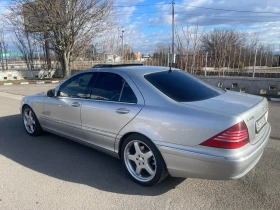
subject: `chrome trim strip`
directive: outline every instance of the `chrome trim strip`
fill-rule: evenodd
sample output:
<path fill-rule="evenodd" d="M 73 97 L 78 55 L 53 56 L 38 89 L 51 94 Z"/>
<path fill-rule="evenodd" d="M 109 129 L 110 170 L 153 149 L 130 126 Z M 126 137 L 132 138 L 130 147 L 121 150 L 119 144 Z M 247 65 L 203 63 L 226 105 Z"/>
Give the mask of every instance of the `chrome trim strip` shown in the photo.
<path fill-rule="evenodd" d="M 90 127 L 80 125 L 76 124 L 68 123 L 64 121 L 60 121 L 49 118 L 42 116 L 41 115 L 41 119 L 49 121 L 67 126 L 74 128 L 79 129 L 83 131 L 87 131 L 93 133 L 107 137 L 109 137 L 115 139 L 117 135 L 118 134 L 108 132 L 106 131 L 95 129 L 94 129 Z"/>
<path fill-rule="evenodd" d="M 83 127 L 79 124 L 75 124 L 64 121 L 54 119 L 43 116 L 41 116 L 40 119 L 45 120 L 59 124 L 63 124 L 62 125 L 71 127 L 80 129 Z"/>
<path fill-rule="evenodd" d="M 108 137 L 115 139 L 117 135 L 117 134 L 101 130 L 95 129 L 90 127 L 84 126 L 82 126 L 82 130 L 85 131 L 96 134 Z"/>

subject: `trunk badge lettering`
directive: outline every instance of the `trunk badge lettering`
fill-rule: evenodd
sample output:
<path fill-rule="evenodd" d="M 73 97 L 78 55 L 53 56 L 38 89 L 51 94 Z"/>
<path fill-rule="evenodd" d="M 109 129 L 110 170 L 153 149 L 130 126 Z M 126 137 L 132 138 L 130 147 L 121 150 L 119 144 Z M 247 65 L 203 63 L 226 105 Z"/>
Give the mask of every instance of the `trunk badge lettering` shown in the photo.
<path fill-rule="evenodd" d="M 248 122 L 254 119 L 254 116 L 252 116 L 246 120 Z"/>

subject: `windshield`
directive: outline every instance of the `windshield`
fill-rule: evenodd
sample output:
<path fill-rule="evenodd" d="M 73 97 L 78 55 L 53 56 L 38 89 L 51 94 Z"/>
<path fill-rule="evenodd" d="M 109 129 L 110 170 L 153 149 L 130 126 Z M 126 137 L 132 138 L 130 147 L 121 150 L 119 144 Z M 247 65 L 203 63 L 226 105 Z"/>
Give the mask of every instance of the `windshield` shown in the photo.
<path fill-rule="evenodd" d="M 175 70 L 171 72 L 169 71 L 158 72 L 145 75 L 145 78 L 153 85 L 163 93 L 172 99 L 179 102 L 187 102 L 198 101 L 207 99 L 215 97 L 224 93 L 225 91 L 222 90 L 208 84 L 199 79 L 188 74 L 182 71 Z"/>

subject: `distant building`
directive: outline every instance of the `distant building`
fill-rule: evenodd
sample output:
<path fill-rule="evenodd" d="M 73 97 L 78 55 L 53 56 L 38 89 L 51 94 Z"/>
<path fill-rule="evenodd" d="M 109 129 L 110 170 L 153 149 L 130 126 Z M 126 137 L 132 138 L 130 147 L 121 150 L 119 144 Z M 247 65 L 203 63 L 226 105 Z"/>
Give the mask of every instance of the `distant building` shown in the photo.
<path fill-rule="evenodd" d="M 120 56 L 110 53 L 106 53 L 105 56 L 105 62 L 107 63 L 111 63 L 120 62 L 121 58 Z"/>
<path fill-rule="evenodd" d="M 138 53 L 134 53 L 135 57 L 135 59 L 139 61 L 140 59 L 141 61 L 141 53 L 139 51 Z"/>
<path fill-rule="evenodd" d="M 142 58 L 149 58 L 150 57 L 149 54 L 142 54 Z"/>

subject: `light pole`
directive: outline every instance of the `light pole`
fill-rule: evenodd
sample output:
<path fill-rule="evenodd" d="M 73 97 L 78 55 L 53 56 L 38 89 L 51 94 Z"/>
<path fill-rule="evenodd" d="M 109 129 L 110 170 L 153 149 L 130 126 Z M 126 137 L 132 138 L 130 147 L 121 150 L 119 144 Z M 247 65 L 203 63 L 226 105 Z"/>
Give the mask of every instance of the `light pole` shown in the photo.
<path fill-rule="evenodd" d="M 253 79 L 255 76 L 255 70 L 256 66 L 257 52 L 257 47 L 255 50 L 254 66 L 253 67 Z"/>
<path fill-rule="evenodd" d="M 121 35 L 122 41 L 122 51 L 121 52 L 122 58 L 124 61 L 124 44 L 123 39 L 124 41 L 124 36 L 125 28 L 122 28 L 122 37 Z"/>

